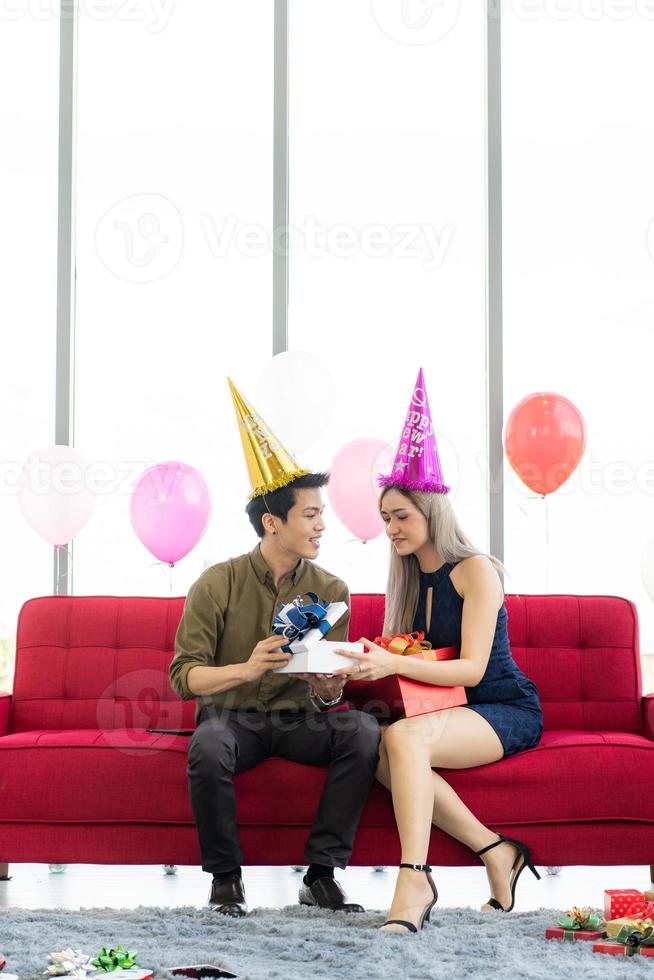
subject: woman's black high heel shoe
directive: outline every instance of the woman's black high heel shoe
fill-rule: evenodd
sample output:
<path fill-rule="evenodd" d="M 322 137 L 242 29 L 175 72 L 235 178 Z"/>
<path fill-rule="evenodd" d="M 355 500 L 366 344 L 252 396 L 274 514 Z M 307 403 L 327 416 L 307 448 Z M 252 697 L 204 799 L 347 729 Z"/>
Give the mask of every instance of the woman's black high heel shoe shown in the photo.
<path fill-rule="evenodd" d="M 504 842 L 511 844 L 517 848 L 519 852 L 512 867 L 510 876 L 511 898 L 511 905 L 506 909 L 495 899 L 491 897 L 487 902 L 492 908 L 509 913 L 513 909 L 515 902 L 515 893 L 517 882 L 524 868 L 527 866 L 539 881 L 541 877 L 532 863 L 530 851 L 527 845 L 517 840 L 499 835 L 499 840 L 483 848 L 475 853 L 480 856 L 486 852 Z"/>
<path fill-rule="evenodd" d="M 416 933 L 423 928 L 425 922 L 429 922 L 431 910 L 437 902 L 438 896 L 437 889 L 431 875 L 432 867 L 426 864 L 417 864 L 401 863 L 398 867 L 412 869 L 416 871 L 424 871 L 433 893 L 433 899 L 424 909 L 422 913 L 417 927 L 412 923 L 406 920 L 393 919 L 385 921 L 382 927 L 387 925 L 394 924 L 402 925 L 411 933 Z"/>

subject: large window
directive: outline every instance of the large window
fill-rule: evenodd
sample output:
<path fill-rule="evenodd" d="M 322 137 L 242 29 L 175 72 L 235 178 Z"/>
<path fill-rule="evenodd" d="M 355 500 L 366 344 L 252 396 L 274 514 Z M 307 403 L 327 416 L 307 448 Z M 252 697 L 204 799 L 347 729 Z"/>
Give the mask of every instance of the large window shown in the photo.
<path fill-rule="evenodd" d="M 259 379 L 272 352 L 273 248 L 288 248 L 288 348 L 320 356 L 335 378 L 334 411 L 313 446 L 298 453 L 303 464 L 326 469 L 339 447 L 354 438 L 375 437 L 395 449 L 417 369 L 423 366 L 445 475 L 461 525 L 479 547 L 488 548 L 486 281 L 486 156 L 489 121 L 485 113 L 487 7 L 480 3 L 367 0 L 289 0 L 289 226 L 287 236 L 273 236 L 274 16 L 281 6 L 269 0 L 186 0 L 185 4 L 78 6 L 76 144 L 74 148 L 76 283 L 74 411 L 76 447 L 97 464 L 98 508 L 74 542 L 73 590 L 90 593 L 183 594 L 206 566 L 248 549 L 256 541 L 243 511 L 249 487 L 226 380 L 228 374 L 264 416 L 270 399 Z M 654 85 L 654 19 L 646 4 L 502 4 L 502 86 L 504 365 L 504 415 L 528 392 L 557 391 L 577 404 L 589 427 L 586 454 L 574 477 L 546 502 L 532 497 L 505 465 L 505 557 L 508 591 L 613 593 L 637 599 L 644 652 L 654 653 L 654 609 L 640 581 L 640 555 L 654 533 L 650 377 L 654 354 L 654 196 L 650 189 L 654 144 L 648 97 Z M 7 683 L 17 611 L 29 596 L 52 592 L 52 550 L 21 518 L 16 499 L 17 472 L 30 451 L 52 444 L 54 433 L 57 242 L 59 16 L 30 6 L 4 11 L 0 39 L 0 81 L 13 96 L 0 107 L 4 139 L 0 167 L 3 220 L 0 230 L 2 346 L 0 399 L 3 415 L 0 527 L 5 569 L 0 588 L 0 688 Z M 129 522 L 130 491 L 146 466 L 175 459 L 199 468 L 212 490 L 214 514 L 201 544 L 169 574 L 138 541 Z M 388 548 L 384 535 L 362 546 L 330 512 L 320 562 L 345 578 L 354 592 L 384 589 Z"/>
<path fill-rule="evenodd" d="M 97 514 L 76 542 L 74 568 L 75 592 L 168 593 L 168 571 L 154 562 L 132 531 L 128 515 L 130 488 L 141 470 L 157 461 L 180 460 L 200 469 L 209 484 L 214 500 L 214 516 L 200 545 L 172 571 L 173 594 L 183 594 L 205 566 L 240 552 L 252 545 L 252 532 L 243 511 L 249 488 L 226 378 L 229 374 L 253 401 L 252 385 L 264 360 L 271 355 L 272 100 L 273 5 L 266 0 L 239 0 L 210 4 L 192 0 L 167 9 L 171 19 L 153 27 L 145 20 L 81 20 L 79 35 L 76 444 L 92 458 L 106 461 L 115 481 L 114 491 L 103 494 Z"/>
<path fill-rule="evenodd" d="M 56 309 L 58 66 L 58 20 L 53 16 L 35 16 L 19 9 L 4 12 L 0 36 L 0 89 L 9 96 L 0 101 L 0 123 L 3 147 L 0 156 L 0 265 L 2 269 L 2 289 L 0 293 L 0 327 L 2 342 L 0 369 L 1 462 L 0 531 L 3 570 L 0 579 L 0 690 L 6 690 L 12 664 L 16 616 L 25 597 L 52 591 L 53 576 L 52 548 L 27 525 L 18 508 L 16 493 L 20 470 L 31 451 L 49 445 L 53 440 L 54 408 Z"/>
<path fill-rule="evenodd" d="M 487 547 L 487 493 L 485 479 L 485 208 L 484 191 L 485 153 L 484 4 L 465 4 L 454 19 L 452 5 L 431 8 L 433 16 L 410 19 L 401 4 L 292 0 L 290 5 L 289 102 L 290 164 L 290 210 L 289 345 L 322 355 L 338 376 L 338 391 L 332 423 L 309 457 L 313 465 L 325 467 L 338 446 L 360 435 L 387 440 L 395 449 L 419 366 L 424 368 L 446 481 L 452 488 L 452 501 L 463 526 L 482 549 Z M 345 543 L 352 536 L 331 517 L 321 560 L 348 579 L 353 590 L 384 590 L 388 544 L 383 536 L 365 546 Z"/>
<path fill-rule="evenodd" d="M 507 411 L 528 392 L 551 390 L 570 398 L 584 414 L 588 431 L 587 451 L 576 474 L 549 501 L 549 590 L 555 592 L 618 594 L 638 601 L 643 652 L 654 652 L 654 611 L 640 580 L 640 554 L 653 532 L 654 478 L 651 393 L 654 358 L 654 197 L 651 179 L 654 157 L 650 94 L 654 86 L 654 20 L 646 17 L 645 5 L 604 5 L 601 15 L 593 15 L 588 4 L 570 4 L 566 12 L 550 4 L 536 16 L 509 4 L 503 19 L 502 51 L 503 85 L 505 407 Z M 547 552 L 544 501 L 528 500 L 507 466 L 506 515 L 506 562 L 513 579 L 508 585 L 525 592 L 544 591 Z"/>

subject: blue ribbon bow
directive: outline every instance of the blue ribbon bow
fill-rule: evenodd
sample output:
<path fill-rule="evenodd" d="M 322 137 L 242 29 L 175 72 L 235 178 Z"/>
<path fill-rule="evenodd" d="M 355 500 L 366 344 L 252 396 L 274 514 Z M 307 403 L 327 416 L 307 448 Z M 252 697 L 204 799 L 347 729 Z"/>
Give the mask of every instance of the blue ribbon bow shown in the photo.
<path fill-rule="evenodd" d="M 312 629 L 318 628 L 324 637 L 332 626 L 324 619 L 329 603 L 318 599 L 317 595 L 311 592 L 306 592 L 303 596 L 299 596 L 289 603 L 280 603 L 273 625 L 273 633 L 287 637 L 289 643 L 282 647 L 283 652 L 291 652 L 290 644 L 301 639 Z M 303 604 L 306 597 L 311 601 L 307 604 Z"/>

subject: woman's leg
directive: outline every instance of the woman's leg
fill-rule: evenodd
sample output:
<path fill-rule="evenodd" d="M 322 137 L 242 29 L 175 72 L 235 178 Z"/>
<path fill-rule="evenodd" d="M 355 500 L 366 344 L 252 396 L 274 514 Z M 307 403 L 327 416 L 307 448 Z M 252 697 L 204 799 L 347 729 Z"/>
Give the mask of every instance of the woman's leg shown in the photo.
<path fill-rule="evenodd" d="M 387 725 L 382 728 L 382 734 L 379 746 L 379 760 L 377 769 L 375 774 L 376 778 L 386 789 L 391 790 L 391 781 L 389 760 L 384 741 L 384 737 L 388 727 Z"/>
<path fill-rule="evenodd" d="M 398 722 L 385 732 L 378 778 L 386 785 L 392 781 L 393 802 L 402 848 L 402 862 L 425 863 L 432 822 L 474 850 L 496 841 L 497 835 L 481 824 L 442 777 L 432 771 L 432 766 L 447 768 L 467 768 L 496 761 L 503 756 L 503 747 L 496 733 L 484 718 L 466 708 L 455 708 Z M 417 921 L 419 911 L 429 899 L 430 890 L 425 875 L 401 868 L 389 917 Z M 501 845 L 485 855 L 493 895 L 503 904 L 510 904 L 508 877 L 517 852 L 512 845 Z"/>

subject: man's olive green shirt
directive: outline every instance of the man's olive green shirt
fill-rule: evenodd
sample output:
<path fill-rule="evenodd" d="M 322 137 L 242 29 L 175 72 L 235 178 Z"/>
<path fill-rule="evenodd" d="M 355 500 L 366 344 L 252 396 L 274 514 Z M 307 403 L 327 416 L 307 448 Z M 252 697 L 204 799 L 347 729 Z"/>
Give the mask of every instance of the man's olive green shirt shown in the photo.
<path fill-rule="evenodd" d="M 293 572 L 283 578 L 277 588 L 258 544 L 251 553 L 208 567 L 189 590 L 176 636 L 174 657 L 169 668 L 171 685 L 180 697 L 187 700 L 197 696 L 188 689 L 187 674 L 193 666 L 217 667 L 247 662 L 259 641 L 273 634 L 273 622 L 280 603 L 286 603 L 307 592 L 315 592 L 321 600 L 346 602 L 349 611 L 329 630 L 328 638 L 343 641 L 347 639 L 350 610 L 349 591 L 344 582 L 308 560 L 301 559 Z M 196 714 L 204 705 L 213 704 L 226 709 L 253 708 L 266 712 L 284 709 L 313 710 L 306 681 L 266 672 L 261 678 L 220 693 L 197 697 Z"/>

